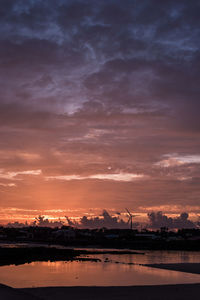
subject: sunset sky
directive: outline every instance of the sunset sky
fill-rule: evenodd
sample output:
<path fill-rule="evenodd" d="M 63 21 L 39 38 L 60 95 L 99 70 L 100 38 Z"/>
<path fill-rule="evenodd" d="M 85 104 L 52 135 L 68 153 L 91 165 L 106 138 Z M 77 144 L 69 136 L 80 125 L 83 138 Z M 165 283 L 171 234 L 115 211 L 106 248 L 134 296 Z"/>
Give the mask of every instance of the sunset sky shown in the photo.
<path fill-rule="evenodd" d="M 41 214 L 51 218 L 67 215 L 73 217 L 81 216 L 86 213 L 90 216 L 98 215 L 104 208 L 112 213 L 125 211 L 125 206 L 142 217 L 148 212 L 161 210 L 163 213 L 175 215 L 185 211 L 197 219 L 200 212 L 200 53 L 200 1 L 196 0 L 123 0 L 1 0 L 0 11 L 0 224 L 15 220 L 28 221 Z"/>

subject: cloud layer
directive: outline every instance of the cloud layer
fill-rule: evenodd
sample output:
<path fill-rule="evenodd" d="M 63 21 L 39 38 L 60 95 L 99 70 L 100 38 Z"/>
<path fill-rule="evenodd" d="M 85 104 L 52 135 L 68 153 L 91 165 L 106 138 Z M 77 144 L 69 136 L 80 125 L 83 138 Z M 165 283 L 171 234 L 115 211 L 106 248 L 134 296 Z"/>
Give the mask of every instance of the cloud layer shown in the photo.
<path fill-rule="evenodd" d="M 200 163 L 200 124 L 199 120 L 200 68 L 199 38 L 200 28 L 200 3 L 195 0 L 173 0 L 163 1 L 149 0 L 139 1 L 103 0 L 19 1 L 2 0 L 0 11 L 0 152 L 0 195 L 2 208 L 15 207 L 31 209 L 79 208 L 103 207 L 121 209 L 127 206 L 134 209 L 172 205 L 197 207 L 199 203 Z"/>
<path fill-rule="evenodd" d="M 158 228 L 165 227 L 171 229 L 193 228 L 197 228 L 196 224 L 191 221 L 188 217 L 189 217 L 188 213 L 185 212 L 180 214 L 180 216 L 175 218 L 169 217 L 165 215 L 162 214 L 162 212 L 152 212 L 148 214 L 148 215 L 150 223 L 149 226 L 152 228 Z"/>

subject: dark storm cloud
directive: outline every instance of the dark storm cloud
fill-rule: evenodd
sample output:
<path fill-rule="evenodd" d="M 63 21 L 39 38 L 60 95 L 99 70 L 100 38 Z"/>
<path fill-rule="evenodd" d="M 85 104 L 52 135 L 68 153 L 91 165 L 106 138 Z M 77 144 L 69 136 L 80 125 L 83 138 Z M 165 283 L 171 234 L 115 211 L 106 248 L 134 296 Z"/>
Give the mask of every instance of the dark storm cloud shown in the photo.
<path fill-rule="evenodd" d="M 95 100 L 105 106 L 107 110 L 142 110 L 146 111 L 159 110 L 164 107 L 170 109 L 188 121 L 187 102 L 190 101 L 190 115 L 195 112 L 198 107 L 197 99 L 199 82 L 198 54 L 199 46 L 199 20 L 197 11 L 200 9 L 197 1 L 169 1 L 165 2 L 149 1 L 126 1 L 126 5 L 120 1 L 58 1 L 24 1 L 16 2 L 4 1 L 1 6 L 1 54 L 2 62 L 8 76 L 20 70 L 21 76 L 19 83 L 12 83 L 15 94 L 7 95 L 7 98 L 24 98 L 17 89 L 23 89 L 27 98 L 39 98 L 54 110 L 64 106 L 66 111 L 72 113 L 88 101 L 91 105 Z M 53 90 L 57 92 L 53 96 L 57 98 L 56 106 L 53 100 L 48 105 L 48 100 Z M 49 73 L 52 79 L 47 83 L 42 79 Z M 194 119 L 192 123 L 188 122 L 192 128 L 198 126 Z M 38 85 L 39 82 L 43 82 L 44 86 Z M 177 123 L 184 123 L 179 119 Z M 36 104 L 42 107 L 43 103 Z M 72 92 L 78 89 L 78 93 Z"/>

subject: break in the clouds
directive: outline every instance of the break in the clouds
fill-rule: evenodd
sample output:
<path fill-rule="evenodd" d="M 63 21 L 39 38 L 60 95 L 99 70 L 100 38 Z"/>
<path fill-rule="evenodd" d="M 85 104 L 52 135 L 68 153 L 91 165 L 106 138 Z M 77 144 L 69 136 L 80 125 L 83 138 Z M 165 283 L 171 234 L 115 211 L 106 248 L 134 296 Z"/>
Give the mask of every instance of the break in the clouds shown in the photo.
<path fill-rule="evenodd" d="M 46 180 L 54 180 L 54 179 L 67 181 L 76 180 L 96 179 L 101 180 L 107 180 L 116 181 L 129 182 L 144 177 L 144 175 L 140 174 L 121 173 L 116 173 L 114 174 L 96 174 L 87 176 L 71 175 L 52 176 L 48 176 L 47 175 Z"/>
<path fill-rule="evenodd" d="M 17 185 L 14 183 L 0 183 L 0 186 L 5 187 L 14 187 Z"/>
<path fill-rule="evenodd" d="M 200 164 L 200 154 L 198 155 L 182 155 L 172 154 L 168 154 L 163 156 L 164 159 L 156 163 L 157 166 L 166 167 L 172 167 L 181 165 L 186 164 Z"/>
<path fill-rule="evenodd" d="M 19 176 L 22 175 L 39 175 L 41 174 L 41 170 L 28 170 L 24 171 L 10 172 L 5 172 L 4 170 L 0 170 L 0 179 L 6 179 L 11 180 L 9 179 L 13 180 L 14 178 L 16 179 L 20 179 Z"/>
<path fill-rule="evenodd" d="M 135 210 L 141 207 L 179 206 L 197 207 L 199 203 L 200 194 L 199 190 L 200 176 L 199 170 L 200 128 L 199 116 L 200 104 L 200 38 L 200 4 L 198 0 L 170 0 L 166 1 L 148 0 L 101 0 L 64 0 L 56 1 L 50 0 L 20 1 L 2 0 L 0 10 L 0 179 L 0 196 L 2 208 L 17 206 L 22 209 L 62 208 L 114 208 L 119 209 L 126 207 Z M 10 188 L 11 179 L 14 188 Z"/>

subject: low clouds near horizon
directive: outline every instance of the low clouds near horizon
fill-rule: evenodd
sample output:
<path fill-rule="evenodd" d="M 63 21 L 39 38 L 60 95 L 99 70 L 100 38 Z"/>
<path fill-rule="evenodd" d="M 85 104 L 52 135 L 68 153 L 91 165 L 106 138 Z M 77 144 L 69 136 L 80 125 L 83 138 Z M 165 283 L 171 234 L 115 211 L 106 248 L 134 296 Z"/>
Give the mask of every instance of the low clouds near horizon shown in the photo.
<path fill-rule="evenodd" d="M 190 206 L 190 211 L 196 212 L 200 197 L 200 124 L 199 120 L 200 102 L 200 68 L 199 61 L 200 5 L 197 0 L 183 1 L 174 0 L 164 1 L 149 0 L 139 1 L 105 0 L 19 1 L 2 0 L 0 11 L 0 96 L 0 188 L 1 208 L 15 207 L 31 209 L 77 208 L 113 208 L 120 209 L 127 207 L 139 212 L 139 207 L 156 207 L 169 205 L 173 207 L 180 206 L 180 213 L 185 206 Z"/>
<path fill-rule="evenodd" d="M 4 226 L 17 228 L 31 226 L 48 227 L 55 228 L 59 228 L 63 226 L 69 226 L 73 228 L 86 229 L 99 229 L 103 228 L 114 229 L 130 229 L 130 218 L 128 215 L 117 212 L 116 211 L 114 215 L 103 209 L 103 213 L 98 216 L 92 216 L 84 215 L 77 220 L 73 218 L 66 217 L 61 219 L 53 220 L 40 215 L 34 219 L 34 221 L 21 223 L 17 221 L 4 224 Z M 134 222 L 134 218 L 132 225 L 134 230 L 143 228 L 156 230 L 162 228 L 171 230 L 199 228 L 200 222 L 189 219 L 189 213 L 185 212 L 176 217 L 170 217 L 164 214 L 160 211 L 156 212 L 152 212 L 147 214 L 148 220 L 146 218 L 145 222 Z M 137 215 L 132 214 L 132 218 L 137 217 Z"/>

